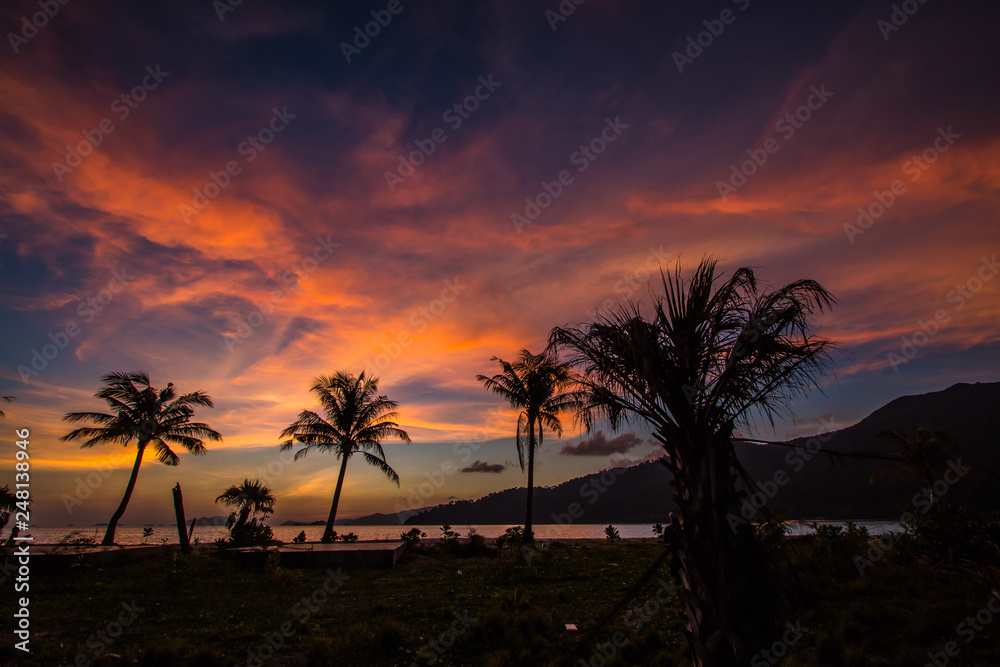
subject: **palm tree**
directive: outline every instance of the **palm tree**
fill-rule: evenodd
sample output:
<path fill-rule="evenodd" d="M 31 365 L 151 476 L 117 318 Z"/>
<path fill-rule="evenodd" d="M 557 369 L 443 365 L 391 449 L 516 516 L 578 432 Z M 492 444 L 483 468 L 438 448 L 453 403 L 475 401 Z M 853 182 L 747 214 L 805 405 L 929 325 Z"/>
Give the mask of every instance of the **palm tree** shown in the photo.
<path fill-rule="evenodd" d="M 124 513 L 133 491 L 146 446 L 151 446 L 158 460 L 167 466 L 177 466 L 180 460 L 168 444 L 176 444 L 196 455 L 206 453 L 204 440 L 222 441 L 221 435 L 206 424 L 191 421 L 195 406 L 214 407 L 212 400 L 204 392 L 198 391 L 178 396 L 172 382 L 160 391 L 151 385 L 148 373 L 140 372 L 112 372 L 100 378 L 105 387 L 95 393 L 95 397 L 107 401 L 113 413 L 85 412 L 67 413 L 62 420 L 71 423 L 90 421 L 95 425 L 76 429 L 62 437 L 60 441 L 86 440 L 80 447 L 85 448 L 103 444 L 119 444 L 126 447 L 135 440 L 137 452 L 131 475 L 122 500 L 109 523 L 101 546 L 113 545 L 117 525 Z"/>
<path fill-rule="evenodd" d="M 515 409 L 520 408 L 516 434 L 517 451 L 522 472 L 527 468 L 528 475 L 525 520 L 523 540 L 529 543 L 533 541 L 532 520 L 533 474 L 535 453 L 543 441 L 543 427 L 547 427 L 559 436 L 562 432 L 562 425 L 557 415 L 560 411 L 578 407 L 578 396 L 573 392 L 559 393 L 574 384 L 574 378 L 569 366 L 547 353 L 534 355 L 524 348 L 513 364 L 496 357 L 491 359 L 498 362 L 503 372 L 492 377 L 477 374 L 477 379 L 487 389 L 507 400 Z"/>
<path fill-rule="evenodd" d="M 942 429 L 933 430 L 925 426 L 918 426 L 916 440 L 901 429 L 887 429 L 877 432 L 876 437 L 886 440 L 890 450 L 885 453 L 885 458 L 894 461 L 901 470 L 910 472 L 920 476 L 930 490 L 930 503 L 935 505 L 940 499 L 934 496 L 933 486 L 935 481 L 941 479 L 948 468 L 951 454 L 959 449 L 948 432 Z M 879 477 L 879 471 L 872 475 L 873 482 Z"/>
<path fill-rule="evenodd" d="M 239 511 L 238 517 L 235 510 L 229 520 L 234 524 L 233 532 L 237 533 L 241 531 L 252 514 L 261 514 L 261 519 L 274 512 L 273 507 L 276 499 L 267 485 L 259 481 L 246 478 L 241 484 L 228 487 L 221 495 L 216 498 L 216 502 L 221 502 L 226 506 Z"/>
<path fill-rule="evenodd" d="M 10 403 L 16 400 L 14 396 L 0 396 L 0 401 L 7 402 L 5 403 Z M 0 418 L 5 418 L 5 413 L 0 409 Z"/>
<path fill-rule="evenodd" d="M 636 419 L 645 421 L 668 455 L 663 461 L 673 475 L 672 485 L 679 515 L 671 524 L 672 572 L 684 590 L 679 596 L 686 615 L 685 631 L 698 666 L 727 666 L 748 663 L 754 653 L 772 639 L 783 599 L 749 523 L 729 525 L 726 517 L 737 516 L 752 481 L 735 456 L 733 441 L 736 424 L 749 428 L 763 418 L 773 424 L 774 418 L 787 413 L 790 398 L 817 385 L 829 362 L 830 341 L 811 335 L 811 316 L 834 305 L 834 298 L 816 281 L 799 280 L 772 291 L 760 287 L 751 268 L 739 268 L 725 283 L 716 274 L 717 261 L 706 257 L 686 282 L 678 265 L 672 275 L 661 270 L 664 294 L 650 292 L 651 308 L 630 302 L 598 315 L 594 323 L 552 330 L 550 348 L 570 352 L 570 362 L 582 372 L 581 385 L 590 393 L 578 416 L 588 428 L 604 417 L 614 426 Z"/>
<path fill-rule="evenodd" d="M 293 456 L 297 460 L 313 449 L 323 452 L 331 452 L 341 459 L 341 465 L 330 512 L 322 540 L 327 543 L 333 541 L 333 529 L 343 485 L 348 461 L 355 453 L 360 454 L 365 461 L 385 474 L 391 482 L 399 486 L 399 477 L 387 462 L 380 442 L 388 437 L 395 437 L 409 444 L 410 436 L 395 423 L 397 403 L 378 393 L 378 378 L 370 377 L 363 371 L 359 377 L 340 371 L 331 376 L 318 376 L 311 390 L 316 394 L 325 413 L 325 418 L 312 411 L 303 410 L 295 422 L 281 432 L 281 437 L 288 439 L 280 446 L 280 451 L 290 450 L 296 443 L 304 446 Z"/>

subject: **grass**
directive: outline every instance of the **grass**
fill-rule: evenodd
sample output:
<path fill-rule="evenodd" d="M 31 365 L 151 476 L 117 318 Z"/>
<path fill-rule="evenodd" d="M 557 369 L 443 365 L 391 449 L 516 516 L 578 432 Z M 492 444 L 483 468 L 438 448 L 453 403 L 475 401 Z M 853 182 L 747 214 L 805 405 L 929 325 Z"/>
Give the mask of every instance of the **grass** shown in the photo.
<path fill-rule="evenodd" d="M 659 575 L 640 591 L 626 612 L 588 646 L 579 646 L 581 639 L 662 552 L 663 544 L 650 539 L 618 542 L 572 541 L 553 543 L 528 565 L 514 551 L 467 557 L 424 546 L 388 569 L 343 568 L 339 584 L 322 569 L 286 569 L 272 561 L 249 568 L 209 549 L 186 556 L 174 552 L 154 562 L 123 563 L 103 568 L 79 566 L 63 571 L 31 575 L 32 655 L 26 661 L 13 647 L 8 622 L 1 630 L 0 663 L 51 665 L 273 665 L 497 665 L 539 664 L 688 665 L 677 598 L 662 606 L 655 602 Z M 922 665 L 953 640 L 962 652 L 947 664 L 1000 664 L 1000 615 L 967 642 L 955 626 L 984 608 L 997 581 L 994 570 L 964 566 L 934 567 L 887 557 L 859 576 L 848 555 L 807 537 L 787 541 L 796 575 L 783 574 L 798 601 L 787 617 L 810 629 L 792 646 L 784 665 Z M 0 613 L 8 620 L 14 611 L 14 595 L 0 597 Z M 652 615 L 645 623 L 636 611 L 645 604 Z M 122 603 L 136 607 L 132 621 Z M 577 624 L 579 632 L 564 630 L 567 623 Z M 113 641 L 101 640 L 100 633 L 116 635 Z"/>

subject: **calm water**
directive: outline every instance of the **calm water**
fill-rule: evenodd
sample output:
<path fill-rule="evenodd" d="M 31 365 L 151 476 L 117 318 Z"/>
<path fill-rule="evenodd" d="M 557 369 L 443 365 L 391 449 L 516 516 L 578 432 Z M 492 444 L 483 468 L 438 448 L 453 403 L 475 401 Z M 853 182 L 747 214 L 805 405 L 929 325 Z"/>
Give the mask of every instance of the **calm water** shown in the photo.
<path fill-rule="evenodd" d="M 338 534 L 355 533 L 362 541 L 397 541 L 402 532 L 418 527 L 427 534 L 427 539 L 440 537 L 440 526 L 393 526 L 336 526 Z M 536 537 L 543 539 L 604 539 L 605 524 L 535 525 Z M 77 531 L 76 537 L 91 537 L 99 542 L 104 536 L 105 527 L 66 527 L 62 528 L 32 528 L 29 532 L 34 538 L 35 543 L 56 543 Z M 322 538 L 323 526 L 272 526 L 276 538 L 289 543 L 303 530 L 308 541 L 318 541 Z M 503 533 L 508 525 L 458 525 L 451 528 L 465 538 L 471 527 L 486 538 L 494 538 Z M 116 543 L 121 544 L 144 544 L 143 527 L 119 526 L 116 532 Z M 653 538 L 651 524 L 623 524 L 615 526 L 622 538 Z M 178 543 L 178 534 L 175 526 L 154 526 L 153 536 L 145 540 L 145 544 L 160 544 L 165 538 L 168 543 Z M 203 543 L 210 543 L 220 537 L 224 537 L 228 534 L 224 527 L 204 526 L 196 525 L 193 536 Z M 870 534 L 878 535 L 901 530 L 898 522 L 882 521 L 856 521 L 857 525 L 867 527 Z M 814 531 L 804 522 L 789 522 L 790 535 L 804 535 Z M 841 521 L 820 521 L 821 524 L 844 525 Z"/>

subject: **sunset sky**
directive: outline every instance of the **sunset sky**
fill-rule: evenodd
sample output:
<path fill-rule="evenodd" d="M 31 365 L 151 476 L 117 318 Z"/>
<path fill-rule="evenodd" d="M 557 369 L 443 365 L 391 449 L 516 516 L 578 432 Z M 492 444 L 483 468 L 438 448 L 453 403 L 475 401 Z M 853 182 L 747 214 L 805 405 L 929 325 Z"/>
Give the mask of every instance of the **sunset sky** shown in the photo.
<path fill-rule="evenodd" d="M 399 490 L 359 460 L 349 468 L 340 517 L 414 506 L 472 497 L 524 484 L 513 443 L 516 415 L 476 382 L 476 373 L 495 373 L 494 355 L 511 360 L 522 347 L 539 352 L 553 326 L 589 321 L 595 310 L 625 298 L 646 299 L 649 274 L 717 255 L 725 272 L 750 265 L 772 286 L 807 277 L 820 281 L 840 302 L 816 329 L 841 343 L 833 375 L 796 407 L 797 420 L 758 432 L 761 437 L 782 438 L 848 426 L 895 397 L 999 378 L 1000 252 L 1000 7 L 996 3 L 928 1 L 891 2 L 587 2 L 493 3 L 382 1 L 359 3 L 56 3 L 49 18 L 35 2 L 6 2 L 0 14 L 6 44 L 0 47 L 0 319 L 3 323 L 0 393 L 18 398 L 4 409 L 0 485 L 13 482 L 14 429 L 31 428 L 33 520 L 41 526 L 107 522 L 124 489 L 135 451 L 60 443 L 65 412 L 104 409 L 93 395 L 108 370 L 147 370 L 156 385 L 209 392 L 217 406 L 196 413 L 225 437 L 201 458 L 184 453 L 176 469 L 146 458 L 124 525 L 171 521 L 170 486 L 182 483 L 189 517 L 226 513 L 212 501 L 227 486 L 252 475 L 266 480 L 279 498 L 273 520 L 326 518 L 337 472 L 335 457 L 315 454 L 289 465 L 278 460 L 278 434 L 303 409 L 316 407 L 308 388 L 318 373 L 371 370 L 394 401 L 413 444 L 386 443 L 387 456 L 402 478 Z M 536 484 L 547 485 L 655 453 L 644 432 L 586 434 L 567 417 L 563 437 L 546 437 L 537 465 Z M 444 476 L 442 465 L 470 469 Z"/>

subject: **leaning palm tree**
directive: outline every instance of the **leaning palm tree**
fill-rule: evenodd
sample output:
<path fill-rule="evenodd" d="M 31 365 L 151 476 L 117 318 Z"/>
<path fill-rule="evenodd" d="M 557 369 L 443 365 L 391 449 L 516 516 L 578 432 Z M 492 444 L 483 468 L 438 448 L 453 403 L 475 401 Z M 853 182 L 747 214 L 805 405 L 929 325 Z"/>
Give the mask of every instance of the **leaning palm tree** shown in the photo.
<path fill-rule="evenodd" d="M 916 440 L 902 429 L 887 429 L 877 432 L 876 437 L 886 440 L 889 448 L 884 457 L 896 463 L 900 471 L 916 474 L 925 482 L 930 492 L 930 504 L 937 504 L 938 500 L 933 491 L 935 481 L 941 479 L 948 468 L 951 455 L 959 449 L 948 432 L 942 429 L 933 430 L 925 426 L 918 426 Z M 879 477 L 879 471 L 872 475 L 872 483 Z"/>
<path fill-rule="evenodd" d="M 526 468 L 528 473 L 525 521 L 522 537 L 525 542 L 533 541 L 532 521 L 533 475 L 535 453 L 543 440 L 543 427 L 547 427 L 559 436 L 562 432 L 562 425 L 557 415 L 561 411 L 578 407 L 578 396 L 573 392 L 561 392 L 574 384 L 574 378 L 569 366 L 547 353 L 534 355 L 524 348 L 513 364 L 496 357 L 491 359 L 498 362 L 503 372 L 492 377 L 477 374 L 477 379 L 487 389 L 502 397 L 516 409 L 522 409 L 517 420 L 516 443 L 520 466 L 523 472 Z"/>
<path fill-rule="evenodd" d="M 679 515 L 671 524 L 672 572 L 683 589 L 679 596 L 686 615 L 685 631 L 697 666 L 747 664 L 756 651 L 772 641 L 783 599 L 749 523 L 729 523 L 726 516 L 737 516 L 752 481 L 735 456 L 733 438 L 737 425 L 749 427 L 787 413 L 790 399 L 818 383 L 829 362 L 830 341 L 812 335 L 810 317 L 834 304 L 834 299 L 819 283 L 803 279 L 771 291 L 761 287 L 751 269 L 741 267 L 725 282 L 716 274 L 717 260 L 705 258 L 688 281 L 682 278 L 679 265 L 672 274 L 661 271 L 664 294 L 649 293 L 652 301 L 647 309 L 631 301 L 599 315 L 593 323 L 554 329 L 550 336 L 551 349 L 566 351 L 581 374 L 581 384 L 590 394 L 578 416 L 589 429 L 600 419 L 608 419 L 613 426 L 636 419 L 646 422 L 668 455 L 663 461 L 673 475 L 672 485 Z"/>
<path fill-rule="evenodd" d="M 239 532 L 247 523 L 250 516 L 259 514 L 261 519 L 274 512 L 273 507 L 276 499 L 267 485 L 257 480 L 251 480 L 247 477 L 241 484 L 229 486 L 221 495 L 216 498 L 216 502 L 221 502 L 226 506 L 234 510 L 233 514 L 230 518 L 234 532 Z"/>
<path fill-rule="evenodd" d="M 111 372 L 100 379 L 105 386 L 94 395 L 111 406 L 112 413 L 88 412 L 67 413 L 62 420 L 71 423 L 90 421 L 95 425 L 78 428 L 60 438 L 61 442 L 85 439 L 80 447 L 87 448 L 103 444 L 119 444 L 125 447 L 135 441 L 137 453 L 123 498 L 109 523 L 101 546 L 113 545 L 117 525 L 125 511 L 134 489 L 145 449 L 151 445 L 158 460 L 167 466 L 177 466 L 180 460 L 177 454 L 170 448 L 170 444 L 176 444 L 196 455 L 204 454 L 206 450 L 204 440 L 222 441 L 221 435 L 206 424 L 191 421 L 196 406 L 214 407 L 212 400 L 205 393 L 198 391 L 178 396 L 171 382 L 162 390 L 155 389 L 151 384 L 148 372 Z"/>
<path fill-rule="evenodd" d="M 293 456 L 297 460 L 312 450 L 333 453 L 342 460 L 330 512 L 323 536 L 322 542 L 333 542 L 333 529 L 343 485 L 348 461 L 353 454 L 360 454 L 364 460 L 385 474 L 389 480 L 399 486 L 399 477 L 387 462 L 381 441 L 390 436 L 410 443 L 409 435 L 395 423 L 397 403 L 378 393 L 378 378 L 367 376 L 364 371 L 357 377 L 344 372 L 338 372 L 331 376 L 318 376 L 311 390 L 316 394 L 324 411 L 325 419 L 315 412 L 303 410 L 296 421 L 282 431 L 281 437 L 288 439 L 280 446 L 280 451 L 290 450 L 296 443 L 304 446 Z"/>

